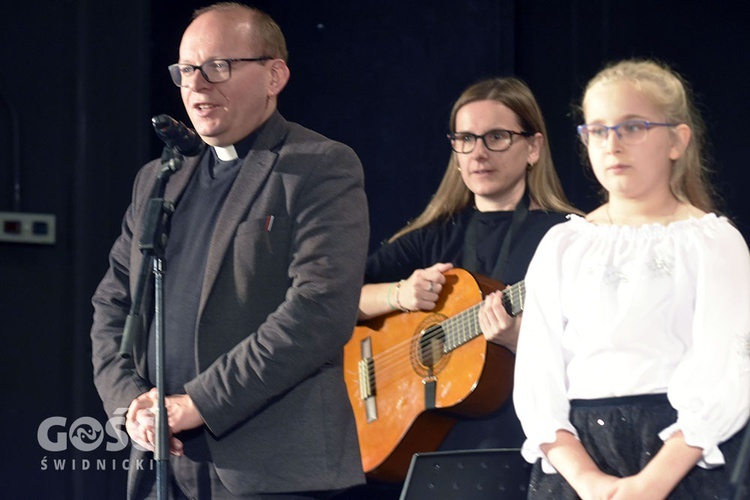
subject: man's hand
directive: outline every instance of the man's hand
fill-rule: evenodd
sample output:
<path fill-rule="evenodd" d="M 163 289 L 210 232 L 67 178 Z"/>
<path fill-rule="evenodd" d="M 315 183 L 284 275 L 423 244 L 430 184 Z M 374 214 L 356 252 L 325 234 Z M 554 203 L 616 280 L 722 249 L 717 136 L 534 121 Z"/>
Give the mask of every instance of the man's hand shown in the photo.
<path fill-rule="evenodd" d="M 131 402 L 126 415 L 125 423 L 126 429 L 132 441 L 147 450 L 154 451 L 155 435 L 155 416 L 154 401 L 150 398 L 149 393 L 143 393 Z"/>
<path fill-rule="evenodd" d="M 199 427 L 205 424 L 205 423 L 189 395 L 184 394 L 174 395 L 165 397 L 165 405 L 167 410 L 169 426 L 172 433 L 177 433 Z"/>
<path fill-rule="evenodd" d="M 157 392 L 155 388 L 147 392 L 142 394 L 132 401 L 128 409 L 125 420 L 125 424 L 126 430 L 132 442 L 144 449 L 150 451 L 155 451 L 156 437 L 156 417 L 158 409 L 157 404 Z M 179 456 L 183 454 L 183 443 L 178 439 L 172 436 L 173 432 L 170 432 L 170 453 Z"/>

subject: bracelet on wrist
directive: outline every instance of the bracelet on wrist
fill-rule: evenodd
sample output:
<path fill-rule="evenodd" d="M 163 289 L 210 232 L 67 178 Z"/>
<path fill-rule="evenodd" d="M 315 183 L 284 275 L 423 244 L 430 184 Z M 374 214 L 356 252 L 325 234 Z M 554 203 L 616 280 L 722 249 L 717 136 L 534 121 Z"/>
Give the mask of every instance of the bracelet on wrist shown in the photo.
<path fill-rule="evenodd" d="M 401 285 L 404 281 L 405 280 L 402 280 L 395 284 L 395 291 L 394 298 L 395 304 L 397 309 L 401 310 L 403 312 L 408 312 L 406 313 L 412 312 L 408 309 L 404 308 L 401 304 L 399 296 Z"/>
<path fill-rule="evenodd" d="M 389 284 L 387 291 L 386 298 L 388 306 L 393 310 L 398 310 L 399 308 L 391 302 L 391 294 L 393 289 L 396 285 L 396 283 L 394 282 Z"/>

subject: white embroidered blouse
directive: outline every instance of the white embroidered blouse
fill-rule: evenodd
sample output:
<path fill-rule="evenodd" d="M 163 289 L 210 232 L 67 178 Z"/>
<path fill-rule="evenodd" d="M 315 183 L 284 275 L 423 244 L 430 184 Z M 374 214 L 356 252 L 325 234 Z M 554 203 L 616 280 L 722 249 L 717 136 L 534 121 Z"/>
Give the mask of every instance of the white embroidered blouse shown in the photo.
<path fill-rule="evenodd" d="M 659 434 L 664 441 L 681 429 L 688 444 L 705 450 L 699 465 L 710 468 L 724 463 L 724 458 L 717 446 L 742 428 L 750 416 L 750 255 L 743 237 L 727 219 L 712 214 L 664 225 L 656 224 L 638 227 L 593 224 L 578 216 L 551 228 L 538 247 L 526 277 L 526 298 L 516 361 L 514 403 L 527 438 L 521 451 L 529 463 L 544 457 L 539 444 L 555 441 L 555 431 L 562 429 L 578 435 L 568 420 L 569 400 L 666 393 L 678 415 L 677 421 Z M 554 472 L 545 459 L 544 471 Z"/>

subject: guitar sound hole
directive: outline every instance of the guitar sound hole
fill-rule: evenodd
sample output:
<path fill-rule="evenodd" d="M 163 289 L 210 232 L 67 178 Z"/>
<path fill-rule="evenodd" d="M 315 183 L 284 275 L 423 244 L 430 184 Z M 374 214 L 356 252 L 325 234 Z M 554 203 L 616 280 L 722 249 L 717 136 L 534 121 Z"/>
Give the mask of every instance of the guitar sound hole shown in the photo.
<path fill-rule="evenodd" d="M 445 334 L 443 330 L 438 324 L 423 332 L 419 339 L 419 360 L 421 365 L 428 367 L 434 367 L 441 361 L 444 352 Z"/>
<path fill-rule="evenodd" d="M 410 347 L 410 362 L 415 373 L 422 377 L 431 377 L 436 375 L 447 365 L 450 358 L 450 352 L 445 352 L 446 334 L 441 325 L 446 318 L 444 315 L 432 313 L 423 319 L 411 338 Z"/>

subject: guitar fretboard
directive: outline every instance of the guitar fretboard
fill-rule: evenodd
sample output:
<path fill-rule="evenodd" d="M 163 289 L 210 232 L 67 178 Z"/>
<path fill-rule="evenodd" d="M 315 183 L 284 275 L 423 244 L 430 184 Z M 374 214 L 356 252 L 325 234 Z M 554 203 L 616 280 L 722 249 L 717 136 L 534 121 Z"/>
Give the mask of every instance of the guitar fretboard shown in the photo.
<path fill-rule="evenodd" d="M 479 324 L 478 315 L 480 309 L 483 303 L 481 302 L 450 318 L 432 328 L 443 330 L 445 337 L 443 350 L 446 354 L 482 334 Z M 508 314 L 515 316 L 522 311 L 525 297 L 525 283 L 523 280 L 502 291 L 502 301 Z"/>

